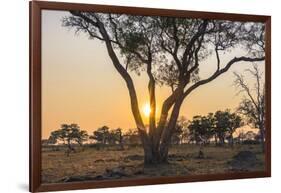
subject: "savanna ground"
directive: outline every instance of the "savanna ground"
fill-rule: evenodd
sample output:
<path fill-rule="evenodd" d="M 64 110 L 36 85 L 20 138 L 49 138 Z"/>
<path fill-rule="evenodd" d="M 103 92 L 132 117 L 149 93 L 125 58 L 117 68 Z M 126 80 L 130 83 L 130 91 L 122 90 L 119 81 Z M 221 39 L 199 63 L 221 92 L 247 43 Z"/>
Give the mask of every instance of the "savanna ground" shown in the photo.
<path fill-rule="evenodd" d="M 226 145 L 221 147 L 211 145 L 205 146 L 203 150 L 204 154 L 204 158 L 198 158 L 199 146 L 195 145 L 185 144 L 171 147 L 169 154 L 169 160 L 167 164 L 148 166 L 143 166 L 143 151 L 141 146 L 126 146 L 124 150 L 119 150 L 118 146 L 105 147 L 101 148 L 85 147 L 84 150 L 78 149 L 76 153 L 72 153 L 67 157 L 65 151 L 62 147 L 58 148 L 44 147 L 42 150 L 42 182 L 46 183 L 71 182 L 76 181 L 99 180 L 104 180 L 130 178 L 140 178 L 149 177 L 191 175 L 206 174 L 213 174 L 246 171 L 260 171 L 264 170 L 264 154 L 261 150 L 260 145 L 236 145 L 232 148 Z"/>

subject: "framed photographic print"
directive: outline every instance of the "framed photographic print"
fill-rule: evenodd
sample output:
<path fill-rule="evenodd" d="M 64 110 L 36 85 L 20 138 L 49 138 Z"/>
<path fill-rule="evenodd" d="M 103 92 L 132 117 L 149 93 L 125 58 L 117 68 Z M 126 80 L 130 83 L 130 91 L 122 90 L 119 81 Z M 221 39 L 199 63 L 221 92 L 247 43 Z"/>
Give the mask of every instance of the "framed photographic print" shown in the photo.
<path fill-rule="evenodd" d="M 31 1 L 30 6 L 30 192 L 49 191 L 185 182 L 232 179 L 267 177 L 271 175 L 271 16 L 235 14 L 112 6 L 51 2 Z"/>

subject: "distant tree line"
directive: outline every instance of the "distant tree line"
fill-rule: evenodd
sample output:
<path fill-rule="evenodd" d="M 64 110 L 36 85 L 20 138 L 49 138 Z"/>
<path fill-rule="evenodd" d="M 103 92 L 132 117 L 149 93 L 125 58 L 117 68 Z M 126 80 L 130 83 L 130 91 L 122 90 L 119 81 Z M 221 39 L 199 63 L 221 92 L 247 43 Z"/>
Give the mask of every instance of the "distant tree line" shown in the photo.
<path fill-rule="evenodd" d="M 190 131 L 190 140 L 195 142 L 196 143 L 210 143 L 210 139 L 214 139 L 215 144 L 224 145 L 226 140 L 227 140 L 229 144 L 233 145 L 234 140 L 233 138 L 233 134 L 236 130 L 238 128 L 242 126 L 242 120 L 240 116 L 235 113 L 231 113 L 229 109 L 224 111 L 218 111 L 214 113 L 210 113 L 206 116 L 194 116 L 188 127 Z"/>
<path fill-rule="evenodd" d="M 52 131 L 48 139 L 42 139 L 42 145 L 47 146 L 61 145 L 66 147 L 66 153 L 68 157 L 71 152 L 76 152 L 76 146 L 81 146 L 83 151 L 83 144 L 84 146 L 86 141 L 89 144 L 94 144 L 99 145 L 95 147 L 100 147 L 108 145 L 117 145 L 120 147 L 120 151 L 124 149 L 124 144 L 129 145 L 136 145 L 141 144 L 137 130 L 138 129 L 129 129 L 126 133 L 122 132 L 122 128 L 111 129 L 107 126 L 103 126 L 93 131 L 92 135 L 89 135 L 86 130 L 81 130 L 78 124 L 73 123 L 71 124 L 62 124 L 60 128 L 54 131 Z"/>
<path fill-rule="evenodd" d="M 110 130 L 110 128 L 106 126 L 103 126 L 94 131 L 93 133 L 94 134 L 89 137 L 90 140 L 95 140 L 97 144 L 108 145 L 106 144 L 114 145 L 118 144 L 120 147 L 120 149 L 124 149 L 123 144 L 123 135 L 121 127 L 116 129 Z"/>
<path fill-rule="evenodd" d="M 179 118 L 173 132 L 171 140 L 172 145 L 188 144 L 207 145 L 212 143 L 213 144 L 221 146 L 227 143 L 232 147 L 236 143 L 260 143 L 260 134 L 256 134 L 252 131 L 245 132 L 242 130 L 237 133 L 234 139 L 234 134 L 237 129 L 245 125 L 240 115 L 227 109 L 223 111 L 217 111 L 214 113 L 209 113 L 205 116 L 201 115 L 196 115 L 190 120 L 188 120 L 183 116 Z M 121 128 L 111 129 L 107 126 L 103 126 L 93 131 L 90 136 L 85 130 L 81 130 L 78 124 L 62 124 L 58 130 L 53 131 L 47 140 L 42 140 L 43 145 L 51 145 L 60 144 L 66 147 L 66 154 L 68 155 L 72 152 L 76 152 L 75 146 L 80 146 L 81 148 L 86 141 L 89 144 L 94 144 L 98 147 L 104 147 L 110 145 L 118 146 L 120 150 L 124 150 L 124 145 L 140 145 L 141 141 L 137 129 L 130 129 L 125 132 Z"/>
<path fill-rule="evenodd" d="M 246 131 L 246 132 L 242 129 L 236 130 L 246 125 L 241 116 L 237 113 L 232 112 L 228 109 L 222 111 L 219 110 L 214 113 L 209 113 L 205 116 L 199 115 L 194 116 L 189 122 L 185 117 L 180 117 L 174 130 L 171 142 L 171 144 L 181 144 L 185 143 L 198 144 L 208 144 L 213 143 L 216 145 L 220 145 L 228 144 L 232 146 L 236 143 L 260 143 L 260 133 L 256 133 L 252 131 Z M 234 138 L 234 133 L 236 134 Z"/>

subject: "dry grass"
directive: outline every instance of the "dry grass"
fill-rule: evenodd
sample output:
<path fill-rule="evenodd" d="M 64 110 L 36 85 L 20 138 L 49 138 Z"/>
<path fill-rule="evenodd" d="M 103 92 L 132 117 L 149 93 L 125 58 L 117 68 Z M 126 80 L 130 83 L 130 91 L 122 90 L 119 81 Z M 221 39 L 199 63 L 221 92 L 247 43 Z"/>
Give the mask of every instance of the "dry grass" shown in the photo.
<path fill-rule="evenodd" d="M 260 152 L 260 145 L 237 145 L 233 148 L 227 147 L 222 147 L 208 146 L 204 148 L 205 159 L 199 159 L 197 158 L 199 147 L 194 145 L 179 145 L 171 148 L 170 153 L 169 164 L 161 165 L 150 167 L 144 167 L 142 159 L 143 153 L 141 147 L 131 147 L 121 151 L 115 150 L 115 148 L 106 148 L 98 150 L 94 148 L 87 147 L 84 151 L 80 151 L 76 153 L 72 153 L 68 158 L 65 154 L 64 150 L 58 151 L 51 151 L 51 149 L 45 149 L 42 152 L 42 179 L 43 183 L 55 183 L 72 176 L 89 176 L 93 177 L 103 175 L 106 170 L 121 167 L 127 175 L 126 177 L 132 178 L 162 176 L 188 175 L 221 173 L 234 172 L 230 167 L 229 162 L 238 152 L 247 150 L 253 152 L 257 157 L 257 164 L 251 167 L 246 169 L 246 171 L 259 171 L 264 170 L 264 154 Z"/>

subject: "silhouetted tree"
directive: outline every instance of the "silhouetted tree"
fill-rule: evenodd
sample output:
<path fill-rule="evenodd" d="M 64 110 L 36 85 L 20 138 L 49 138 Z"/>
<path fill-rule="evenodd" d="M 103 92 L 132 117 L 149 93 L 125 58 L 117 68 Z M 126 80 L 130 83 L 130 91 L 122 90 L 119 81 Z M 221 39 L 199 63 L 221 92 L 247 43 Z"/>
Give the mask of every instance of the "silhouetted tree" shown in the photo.
<path fill-rule="evenodd" d="M 90 39 L 97 39 L 104 42 L 109 56 L 113 65 L 125 82 L 129 92 L 132 113 L 141 139 L 144 151 L 144 161 L 146 164 L 167 162 L 169 146 L 178 118 L 181 106 L 185 98 L 197 88 L 210 82 L 229 70 L 232 65 L 241 62 L 252 62 L 264 60 L 264 24 L 260 23 L 224 21 L 214 20 L 192 19 L 169 17 L 160 17 L 138 16 L 119 14 L 108 14 L 91 12 L 75 11 L 70 11 L 71 15 L 63 19 L 63 25 L 70 28 L 75 28 L 77 32 L 81 31 L 89 35 Z M 149 128 L 147 133 L 142 117 L 140 113 L 136 90 L 129 71 L 133 71 L 139 74 L 144 70 L 149 78 L 148 88 L 151 112 L 149 118 Z M 163 101 L 159 122 L 156 124 L 155 118 L 156 110 L 156 101 L 155 92 L 156 84 L 162 84 L 171 87 L 171 94 Z M 201 79 L 199 75 L 199 70 L 203 61 L 213 55 L 217 58 L 217 67 L 214 73 L 207 78 Z M 236 49 L 238 46 L 240 50 L 236 56 L 227 61 L 221 60 L 221 55 Z M 117 57 L 119 53 L 122 57 Z"/>
<path fill-rule="evenodd" d="M 173 128 L 173 132 L 171 140 L 171 144 L 178 145 L 180 144 L 181 140 L 181 136 L 183 132 L 183 128 L 178 124 L 176 124 L 174 130 Z"/>
<path fill-rule="evenodd" d="M 44 139 L 41 141 L 42 145 L 48 145 L 46 146 L 51 145 L 53 145 L 57 143 L 57 139 L 55 138 L 51 135 L 51 137 L 50 135 L 48 139 Z"/>
<path fill-rule="evenodd" d="M 80 130 L 80 127 L 76 124 L 69 124 L 71 125 L 66 124 L 62 124 L 60 129 L 51 132 L 51 136 L 48 138 L 51 139 L 57 142 L 62 142 L 66 145 L 68 149 L 65 151 L 68 157 L 70 152 L 75 152 L 75 150 L 73 146 L 72 147 L 73 142 L 77 143 L 82 146 L 83 145 L 83 141 L 86 141 L 88 136 L 86 131 L 82 130 Z"/>
<path fill-rule="evenodd" d="M 111 144 L 117 144 L 117 142 L 120 146 L 120 149 L 124 149 L 123 144 L 123 137 L 121 128 L 119 128 L 109 131 L 108 136 L 108 143 Z"/>
<path fill-rule="evenodd" d="M 189 124 L 188 126 L 192 140 L 196 142 L 196 144 L 204 144 L 209 143 L 209 141 L 211 138 L 213 134 L 213 125 L 211 121 L 208 116 L 201 116 L 197 115 L 199 116 L 194 116 L 192 120 Z"/>
<path fill-rule="evenodd" d="M 227 130 L 227 134 L 228 134 L 227 138 L 230 145 L 233 147 L 234 142 L 234 138 L 233 135 L 237 128 L 241 127 L 242 126 L 243 126 L 242 118 L 237 114 L 236 113 L 232 113 L 228 111 L 225 112 L 227 112 L 228 120 L 229 118 L 228 125 L 229 123 Z"/>
<path fill-rule="evenodd" d="M 208 121 L 208 125 L 209 129 L 208 130 L 210 138 L 215 138 L 215 144 L 217 145 L 216 129 L 215 127 L 216 125 L 216 120 L 214 114 L 215 113 L 208 113 L 208 115 L 206 117 Z"/>
<path fill-rule="evenodd" d="M 192 120 L 189 124 L 188 127 L 190 132 L 191 140 L 195 141 L 196 144 L 199 144 L 200 148 L 199 147 L 198 158 L 204 158 L 204 154 L 203 149 L 204 145 L 209 143 L 213 135 L 213 130 L 214 124 L 212 115 L 211 113 L 207 116 L 194 116 Z"/>
<path fill-rule="evenodd" d="M 238 130 L 237 137 L 236 138 L 238 143 L 243 144 L 243 142 L 245 139 L 246 138 L 244 130 L 240 130 L 239 132 Z"/>
<path fill-rule="evenodd" d="M 252 89 L 245 80 L 243 75 L 236 73 L 234 73 L 234 74 L 236 78 L 235 85 L 242 90 L 239 91 L 245 93 L 246 97 L 242 100 L 238 108 L 238 111 L 247 118 L 248 123 L 254 127 L 259 129 L 261 145 L 262 145 L 262 151 L 264 151 L 265 131 L 265 86 L 263 82 L 262 75 L 257 65 L 253 65 L 253 69 L 247 69 L 246 72 L 247 72 L 255 79 L 255 83 Z"/>
<path fill-rule="evenodd" d="M 81 146 L 83 151 L 84 151 L 84 149 L 83 142 L 87 141 L 89 136 L 88 137 L 87 131 L 82 130 L 78 131 L 80 130 L 76 131 L 75 136 L 76 134 L 75 139 L 75 141 Z"/>
<path fill-rule="evenodd" d="M 96 142 L 104 145 L 109 143 L 109 127 L 105 126 L 104 126 L 100 128 L 98 128 L 98 129 L 94 131 L 92 136 L 90 136 L 90 138 L 96 140 Z"/>
<path fill-rule="evenodd" d="M 228 130 L 229 120 L 228 112 L 224 111 L 226 112 L 221 111 L 217 111 L 214 116 L 215 116 L 215 135 L 218 137 L 219 141 L 220 146 L 221 145 L 225 144 L 225 140 L 226 134 Z"/>
<path fill-rule="evenodd" d="M 140 141 L 140 140 L 137 129 L 130 129 L 123 135 L 123 139 L 124 143 L 131 145 L 134 145 L 142 143 Z"/>
<path fill-rule="evenodd" d="M 124 148 L 123 136 L 122 129 L 121 128 L 117 128 L 115 131 L 115 135 L 118 137 L 116 137 L 119 145 L 120 145 L 120 149 L 123 150 Z"/>
<path fill-rule="evenodd" d="M 187 118 L 183 116 L 182 116 L 178 118 L 177 124 L 180 128 L 181 126 L 181 131 L 182 131 L 179 137 L 180 139 L 180 143 L 185 143 L 189 141 L 189 134 L 188 123 L 189 125 Z"/>
<path fill-rule="evenodd" d="M 51 135 L 52 136 L 49 136 L 48 140 L 48 144 L 52 144 L 53 145 L 57 143 L 57 139 L 55 137 Z"/>
<path fill-rule="evenodd" d="M 235 113 L 231 113 L 229 109 L 228 109 L 224 111 L 217 111 L 214 116 L 215 118 L 215 125 L 214 132 L 216 137 L 218 137 L 221 146 L 222 145 L 225 143 L 225 139 L 227 138 L 229 142 L 230 145 L 233 146 L 233 134 L 237 128 L 241 127 L 242 125 L 242 120 L 240 116 Z"/>

